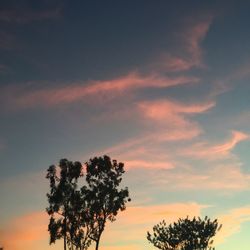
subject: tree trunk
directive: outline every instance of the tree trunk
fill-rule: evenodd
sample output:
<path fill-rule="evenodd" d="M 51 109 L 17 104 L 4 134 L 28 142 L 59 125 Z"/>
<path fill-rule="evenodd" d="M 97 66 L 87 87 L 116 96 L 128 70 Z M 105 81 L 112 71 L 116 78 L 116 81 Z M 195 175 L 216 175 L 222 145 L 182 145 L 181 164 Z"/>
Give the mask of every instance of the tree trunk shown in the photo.
<path fill-rule="evenodd" d="M 64 235 L 64 250 L 66 250 L 66 235 Z"/>
<path fill-rule="evenodd" d="M 100 238 L 98 238 L 98 240 L 96 242 L 96 246 L 95 250 L 98 250 L 99 248 L 99 244 Z"/>
<path fill-rule="evenodd" d="M 95 250 L 98 250 L 99 249 L 99 245 L 102 232 L 101 232 L 98 237 L 96 241 L 96 246 Z"/>
<path fill-rule="evenodd" d="M 66 220 L 66 216 L 64 219 L 64 250 L 68 250 L 66 249 L 67 247 L 66 234 L 66 227 L 67 229 Z"/>

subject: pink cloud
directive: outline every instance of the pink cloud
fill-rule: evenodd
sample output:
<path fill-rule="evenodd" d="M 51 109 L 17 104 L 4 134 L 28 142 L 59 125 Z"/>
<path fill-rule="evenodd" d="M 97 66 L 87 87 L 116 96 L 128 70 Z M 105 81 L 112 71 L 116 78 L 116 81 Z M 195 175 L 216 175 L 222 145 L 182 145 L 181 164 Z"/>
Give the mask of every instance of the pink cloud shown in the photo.
<path fill-rule="evenodd" d="M 239 131 L 232 131 L 232 135 L 230 139 L 227 141 L 223 143 L 214 145 L 209 145 L 206 143 L 201 143 L 195 144 L 184 150 L 183 154 L 186 155 L 192 156 L 198 158 L 204 158 L 208 160 L 213 160 L 218 159 L 227 158 L 231 156 L 231 152 L 238 143 L 245 140 L 249 139 L 249 135 L 241 132 Z"/>
<path fill-rule="evenodd" d="M 139 160 L 131 160 L 127 161 L 124 161 L 126 169 L 128 170 L 131 169 L 139 168 L 156 169 L 171 169 L 175 167 L 173 163 L 165 161 L 152 161 L 154 162 Z"/>
<path fill-rule="evenodd" d="M 190 20 L 191 22 L 190 26 L 185 30 L 181 36 L 181 38 L 183 38 L 185 42 L 185 46 L 187 51 L 191 57 L 191 61 L 192 61 L 194 66 L 204 66 L 202 60 L 202 50 L 200 44 L 207 34 L 214 17 L 211 15 L 205 15 L 201 21 L 197 22 L 193 22 L 193 20 Z"/>
<path fill-rule="evenodd" d="M 63 104 L 67 104 L 78 101 L 93 100 L 94 95 L 97 99 L 101 97 L 109 99 L 117 96 L 118 95 L 122 95 L 126 92 L 144 88 L 165 88 L 178 85 L 197 82 L 199 80 L 194 77 L 185 77 L 183 76 L 170 78 L 161 76 L 155 74 L 147 76 L 143 76 L 136 73 L 131 73 L 125 76 L 110 80 L 102 81 L 91 81 L 87 83 L 82 83 L 54 88 L 38 89 L 32 90 L 32 86 L 21 87 L 12 87 L 3 90 L 4 94 L 4 98 L 9 105 L 18 108 L 28 108 L 38 106 L 48 107 Z"/>
<path fill-rule="evenodd" d="M 143 102 L 139 104 L 139 106 L 145 116 L 153 120 L 159 121 L 167 119 L 168 120 L 172 120 L 175 124 L 175 122 L 181 124 L 183 123 L 183 119 L 178 116 L 181 114 L 197 114 L 205 112 L 215 106 L 214 102 L 198 104 L 185 104 L 167 100 L 161 100 L 159 101 L 147 102 Z"/>
<path fill-rule="evenodd" d="M 184 58 L 184 57 L 172 55 L 167 53 L 163 53 L 157 61 L 153 63 L 153 67 L 156 68 L 157 68 L 157 70 L 169 72 L 178 72 L 190 70 L 191 68 L 195 66 L 195 65 L 194 61 L 187 59 Z"/>
<path fill-rule="evenodd" d="M 177 32 L 177 35 L 175 36 L 176 42 L 179 45 L 176 53 L 163 53 L 153 64 L 155 68 L 169 72 L 178 72 L 185 71 L 189 70 L 194 67 L 204 67 L 203 56 L 203 51 L 201 46 L 201 42 L 203 41 L 207 34 L 214 18 L 214 15 L 205 15 L 197 21 L 191 18 L 186 20 L 182 31 Z M 183 51 L 181 55 L 179 55 L 179 50 Z"/>
<path fill-rule="evenodd" d="M 187 104 L 169 100 L 162 100 L 158 101 L 146 101 L 137 103 L 137 108 L 131 109 L 130 113 L 134 113 L 136 118 L 141 122 L 141 133 L 135 137 L 132 137 L 119 144 L 109 147 L 100 151 L 99 154 L 110 154 L 120 160 L 125 162 L 126 169 L 131 170 L 135 168 L 156 169 L 170 169 L 176 167 L 174 156 L 177 154 L 172 154 L 171 151 L 162 151 L 162 145 L 166 142 L 176 143 L 180 141 L 190 140 L 200 135 L 203 131 L 197 122 L 193 121 L 191 117 L 208 111 L 215 106 L 215 102 L 192 104 Z"/>
<path fill-rule="evenodd" d="M 198 124 L 189 118 L 190 116 L 206 112 L 216 105 L 214 102 L 199 104 L 187 104 L 166 100 L 159 100 L 161 101 L 142 102 L 138 104 L 138 106 L 142 116 L 153 123 L 154 126 L 158 126 L 158 131 L 153 135 L 157 140 L 164 141 L 172 141 L 186 139 L 191 139 L 199 135 L 203 131 Z"/>

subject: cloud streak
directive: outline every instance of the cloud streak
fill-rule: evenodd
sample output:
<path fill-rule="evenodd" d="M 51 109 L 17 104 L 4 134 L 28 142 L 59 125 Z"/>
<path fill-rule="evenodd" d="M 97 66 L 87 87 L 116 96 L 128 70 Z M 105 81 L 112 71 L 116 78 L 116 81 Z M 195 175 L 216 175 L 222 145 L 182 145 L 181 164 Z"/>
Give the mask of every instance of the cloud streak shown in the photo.
<path fill-rule="evenodd" d="M 5 249 L 19 250 L 23 249 L 23 246 L 25 246 L 25 249 L 32 249 L 32 247 L 37 249 L 38 243 L 42 240 L 46 240 L 48 236 L 48 233 L 46 229 L 48 217 L 45 212 L 32 212 L 32 213 L 21 216 L 14 219 L 7 225 L 7 227 L 1 230 L 1 240 L 3 245 Z"/>
<path fill-rule="evenodd" d="M 35 11 L 31 9 L 23 9 L 12 8 L 8 9 L 4 9 L 0 11 L 0 21 L 8 23 L 24 24 L 36 21 L 40 21 L 57 19 L 61 17 L 62 13 L 62 12 L 61 8 L 49 9 L 41 11 Z"/>
<path fill-rule="evenodd" d="M 200 215 L 202 209 L 207 206 L 190 202 L 192 203 L 180 203 L 145 206 L 128 207 L 125 211 L 119 214 L 115 223 L 108 223 L 105 230 L 102 241 L 104 245 L 104 249 L 113 249 L 114 247 L 125 243 L 127 246 L 138 239 L 144 242 L 146 241 L 145 237 L 146 231 L 151 229 L 154 224 L 164 219 L 169 223 L 181 217 L 185 217 L 186 215 L 195 216 Z M 48 245 L 48 239 L 49 235 L 47 231 L 48 217 L 45 212 L 41 212 L 37 211 L 17 217 L 10 222 L 7 228 L 4 228 L 1 232 L 1 239 L 3 244 L 6 249 L 17 250 L 23 250 L 24 245 L 26 250 L 36 249 L 51 249 L 51 246 Z M 132 244 L 133 248 L 131 249 L 140 249 L 141 244 Z M 58 249 L 60 248 L 60 244 L 57 243 L 52 249 Z M 129 230 L 129 234 L 125 233 Z M 123 236 L 121 240 L 121 235 Z"/>
<path fill-rule="evenodd" d="M 197 82 L 199 80 L 194 77 L 186 77 L 182 76 L 178 77 L 169 77 L 157 75 L 151 75 L 143 76 L 137 73 L 131 73 L 125 76 L 110 80 L 100 81 L 91 81 L 87 83 L 72 84 L 63 87 L 40 89 L 36 89 L 30 84 L 25 87 L 21 87 L 13 86 L 2 90 L 4 101 L 11 106 L 18 109 L 22 108 L 41 107 L 49 107 L 64 104 L 69 104 L 78 101 L 84 101 L 89 100 L 93 97 L 107 99 L 116 97 L 118 95 L 122 95 L 128 92 L 146 88 L 166 88 L 174 86 Z"/>
<path fill-rule="evenodd" d="M 249 135 L 239 131 L 232 131 L 232 133 L 231 138 L 227 141 L 221 144 L 209 145 L 206 143 L 201 143 L 195 144 L 187 149 L 183 151 L 183 154 L 197 158 L 209 160 L 225 159 L 231 156 L 231 152 L 236 146 L 236 145 L 242 141 L 249 139 Z"/>
<path fill-rule="evenodd" d="M 219 234 L 215 237 L 215 245 L 220 244 L 224 242 L 230 237 L 235 234 L 239 233 L 241 229 L 242 223 L 250 221 L 250 206 L 245 206 L 243 207 L 235 208 L 231 210 L 227 213 L 219 216 L 219 222 L 223 225 L 221 230 Z"/>
<path fill-rule="evenodd" d="M 198 68 L 204 68 L 205 64 L 203 61 L 203 50 L 201 46 L 202 41 L 204 40 L 215 17 L 211 14 L 206 14 L 201 18 L 199 20 L 190 18 L 186 20 L 186 22 L 182 30 L 178 32 L 175 36 L 175 38 L 178 44 L 178 49 L 176 53 L 169 53 L 165 52 L 159 57 L 158 62 L 154 63 L 155 67 L 160 70 L 164 70 L 168 72 L 180 72 L 187 71 L 195 67 Z M 183 51 L 180 56 L 178 51 L 181 49 Z"/>

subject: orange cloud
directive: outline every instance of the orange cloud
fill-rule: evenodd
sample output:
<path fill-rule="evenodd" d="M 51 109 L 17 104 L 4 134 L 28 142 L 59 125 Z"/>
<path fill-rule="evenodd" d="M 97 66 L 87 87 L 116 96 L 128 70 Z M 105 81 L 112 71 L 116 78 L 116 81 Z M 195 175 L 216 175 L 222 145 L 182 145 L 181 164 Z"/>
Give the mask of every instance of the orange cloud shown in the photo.
<path fill-rule="evenodd" d="M 145 237 L 147 230 L 151 230 L 153 225 L 164 219 L 169 223 L 181 217 L 185 217 L 186 215 L 195 216 L 200 215 L 201 209 L 207 207 L 196 203 L 177 203 L 175 204 L 168 204 L 149 206 L 128 207 L 125 211 L 118 214 L 117 219 L 114 223 L 108 223 L 104 232 L 103 237 L 101 242 L 102 248 L 108 250 L 116 248 L 123 249 L 130 247 L 134 250 L 141 250 L 143 245 L 148 243 Z M 48 217 L 45 212 L 34 212 L 19 217 L 11 221 L 8 226 L 1 231 L 2 244 L 6 250 L 23 250 L 24 248 L 28 250 L 36 249 L 40 250 L 45 249 L 62 249 L 62 243 L 60 240 L 57 244 L 50 246 L 48 244 L 48 238 L 49 236 L 47 231 Z M 94 250 L 94 245 L 89 248 Z"/>
<path fill-rule="evenodd" d="M 219 221 L 222 225 L 222 228 L 218 235 L 215 236 L 215 243 L 216 245 L 220 244 L 224 242 L 231 236 L 234 234 L 239 233 L 241 229 L 241 224 L 245 222 L 250 221 L 250 206 L 244 206 L 246 207 L 242 207 L 233 209 L 227 213 L 218 216 Z"/>
<path fill-rule="evenodd" d="M 1 239 L 4 249 L 10 250 L 14 250 L 33 249 L 42 249 L 38 248 L 41 241 L 46 241 L 48 244 L 48 239 L 49 235 L 47 231 L 48 217 L 45 212 L 32 212 L 34 213 L 27 214 L 16 218 L 11 221 L 6 227 L 2 229 L 1 235 Z"/>
<path fill-rule="evenodd" d="M 144 249 L 150 245 L 147 241 L 146 236 L 147 231 L 152 231 L 152 227 L 156 224 L 165 219 L 167 223 L 171 223 L 181 217 L 191 216 L 197 216 L 201 215 L 201 210 L 207 207 L 206 205 L 202 205 L 195 203 L 176 203 L 174 204 L 167 204 L 147 206 L 143 206 L 129 207 L 122 213 L 118 214 L 117 219 L 114 223 L 109 223 L 107 226 L 103 236 L 103 242 L 108 242 L 109 246 L 117 246 L 117 250 L 121 244 L 126 246 L 132 244 L 129 242 L 136 242 L 137 244 L 133 247 L 136 249 Z"/>

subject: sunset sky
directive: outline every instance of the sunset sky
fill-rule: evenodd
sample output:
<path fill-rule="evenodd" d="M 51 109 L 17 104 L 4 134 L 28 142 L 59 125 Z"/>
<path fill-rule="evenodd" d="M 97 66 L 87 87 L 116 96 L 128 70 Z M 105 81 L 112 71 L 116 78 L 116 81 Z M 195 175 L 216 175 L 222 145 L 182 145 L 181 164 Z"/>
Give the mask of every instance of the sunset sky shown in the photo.
<path fill-rule="evenodd" d="M 107 225 L 101 241 L 101 250 L 137 250 L 156 249 L 146 240 L 146 232 L 151 230 L 154 225 L 164 219 L 169 223 L 188 215 L 216 218 L 224 225 L 215 240 L 216 250 L 249 250 L 250 242 L 250 32 L 250 1 L 224 1 L 110 0 L 63 0 L 19 1 L 1 0 L 0 5 L 0 180 L 0 244 L 7 250 L 62 250 L 62 241 L 49 247 L 49 234 L 47 230 L 49 219 L 45 211 L 47 204 L 46 194 L 49 190 L 49 183 L 45 178 L 47 166 L 58 163 L 61 158 L 85 162 L 91 157 L 106 155 L 125 163 L 126 173 L 123 178 L 123 185 L 128 186 L 132 200 L 125 211 L 119 214 L 116 221 Z"/>

